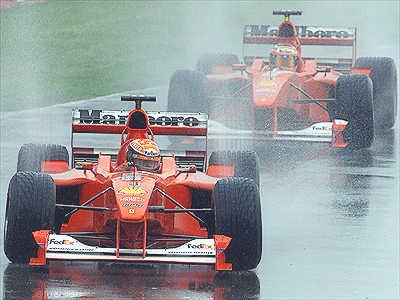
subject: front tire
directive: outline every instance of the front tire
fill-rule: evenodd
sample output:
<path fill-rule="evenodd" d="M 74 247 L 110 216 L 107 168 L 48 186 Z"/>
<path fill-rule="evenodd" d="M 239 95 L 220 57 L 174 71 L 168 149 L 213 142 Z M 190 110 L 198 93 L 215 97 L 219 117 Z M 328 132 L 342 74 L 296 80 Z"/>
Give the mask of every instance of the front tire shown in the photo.
<path fill-rule="evenodd" d="M 12 178 L 10 182 L 7 197 L 4 233 L 4 247 L 5 253 L 9 260 L 14 263 L 29 263 L 30 258 L 36 256 L 36 252 L 38 247 L 31 232 L 39 230 L 53 230 L 54 226 L 56 202 L 56 187 L 52 178 L 47 174 L 32 172 L 17 172 Z"/>
<path fill-rule="evenodd" d="M 257 267 L 261 259 L 262 249 L 262 228 L 260 198 L 258 187 L 253 180 L 246 178 L 226 178 L 218 181 L 215 186 L 213 193 L 215 209 L 215 233 L 228 236 L 232 238 L 231 243 L 225 251 L 227 262 L 231 262 L 233 270 L 249 270 Z"/>
<path fill-rule="evenodd" d="M 345 75 L 340 77 L 339 77 L 336 83 L 336 104 L 335 104 L 329 108 L 332 119 L 340 119 L 348 121 L 348 124 L 343 133 L 345 141 L 349 144 L 347 148 L 354 149 L 370 148 L 374 138 L 374 126 L 373 103 L 373 89 L 371 79 L 365 75 Z"/>

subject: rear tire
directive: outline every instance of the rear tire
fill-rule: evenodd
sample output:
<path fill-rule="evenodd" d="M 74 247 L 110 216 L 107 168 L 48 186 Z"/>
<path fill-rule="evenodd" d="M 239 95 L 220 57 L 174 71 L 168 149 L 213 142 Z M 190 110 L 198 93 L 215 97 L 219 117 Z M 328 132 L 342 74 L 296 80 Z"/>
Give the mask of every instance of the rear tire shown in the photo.
<path fill-rule="evenodd" d="M 394 126 L 397 114 L 397 70 L 393 59 L 388 57 L 361 57 L 356 60 L 354 68 L 368 68 L 372 70 L 370 76 L 373 83 L 374 116 L 375 126 L 376 129 L 389 129 Z"/>
<path fill-rule="evenodd" d="M 67 150 L 65 146 L 53 144 L 24 144 L 20 149 L 18 156 L 17 171 L 28 171 L 41 172 L 41 167 L 42 161 L 47 160 L 57 160 L 62 161 L 69 162 L 69 155 Z"/>
<path fill-rule="evenodd" d="M 17 172 L 12 178 L 10 182 L 7 197 L 5 222 L 4 231 L 4 247 L 6 255 L 11 262 L 24 264 L 29 263 L 30 258 L 36 256 L 36 252 L 38 247 L 31 232 L 39 230 L 54 230 L 54 225 L 56 202 L 56 187 L 52 178 L 47 174 L 32 172 Z"/>
<path fill-rule="evenodd" d="M 252 101 L 252 85 L 246 80 L 236 80 L 231 82 L 229 81 L 225 82 L 221 81 L 213 82 L 209 82 L 208 88 L 209 94 L 209 113 L 210 119 L 214 120 L 232 129 L 250 130 L 253 126 L 253 111 L 254 109 Z"/>
<path fill-rule="evenodd" d="M 374 126 L 373 103 L 373 91 L 371 79 L 365 75 L 344 75 L 339 77 L 336 83 L 336 104 L 329 107 L 330 113 L 332 119 L 340 119 L 348 121 L 348 124 L 343 133 L 345 141 L 349 143 L 348 148 L 355 149 L 367 148 L 371 146 L 374 138 Z"/>
<path fill-rule="evenodd" d="M 233 270 L 249 270 L 257 267 L 261 259 L 262 249 L 262 228 L 260 198 L 258 187 L 253 180 L 246 178 L 226 178 L 218 181 L 215 186 L 213 193 L 215 209 L 215 233 L 228 236 L 232 238 L 231 243 L 225 251 L 227 262 L 231 262 Z"/>
<path fill-rule="evenodd" d="M 205 74 L 212 74 L 213 68 L 217 66 L 230 66 L 233 64 L 237 64 L 239 63 L 239 59 L 237 55 L 232 54 L 220 53 L 206 53 L 208 54 L 204 54 L 197 60 L 196 70 Z"/>
<path fill-rule="evenodd" d="M 253 151 L 216 151 L 211 153 L 209 160 L 209 165 L 215 165 L 220 164 L 224 165 L 228 164 L 234 166 L 234 177 L 240 177 L 252 179 L 258 187 L 260 182 L 259 171 L 259 159 L 257 154 Z"/>
<path fill-rule="evenodd" d="M 190 70 L 177 70 L 171 77 L 169 86 L 168 99 L 168 111 L 179 112 L 208 112 L 207 97 L 206 87 L 207 83 L 206 79 L 203 73 Z"/>

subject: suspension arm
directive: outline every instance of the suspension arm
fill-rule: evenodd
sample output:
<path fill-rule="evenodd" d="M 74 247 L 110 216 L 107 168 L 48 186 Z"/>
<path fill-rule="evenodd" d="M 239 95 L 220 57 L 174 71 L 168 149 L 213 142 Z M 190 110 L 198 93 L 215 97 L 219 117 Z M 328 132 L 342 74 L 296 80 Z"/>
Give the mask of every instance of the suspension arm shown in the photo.
<path fill-rule="evenodd" d="M 314 103 L 316 104 L 321 108 L 326 111 L 328 111 L 328 109 L 321 104 L 320 101 L 323 100 L 328 100 L 326 99 L 322 99 L 319 101 L 317 101 L 319 100 L 314 98 L 305 91 L 300 87 L 291 82 L 289 82 L 290 85 L 300 92 L 310 100 L 313 101 L 309 103 Z"/>

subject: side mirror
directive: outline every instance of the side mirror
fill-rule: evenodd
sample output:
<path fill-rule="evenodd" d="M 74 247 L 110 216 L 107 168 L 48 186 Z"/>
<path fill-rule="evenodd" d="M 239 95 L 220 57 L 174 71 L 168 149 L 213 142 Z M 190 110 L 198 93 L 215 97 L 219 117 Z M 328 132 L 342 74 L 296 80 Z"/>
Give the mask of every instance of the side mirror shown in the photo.
<path fill-rule="evenodd" d="M 247 66 L 245 65 L 247 64 L 232 64 L 232 70 L 235 71 L 243 71 L 241 72 L 245 71 Z"/>
<path fill-rule="evenodd" d="M 94 163 L 84 162 L 78 162 L 75 167 L 77 169 L 90 170 L 94 170 L 92 169 L 96 166 L 95 165 Z"/>
<path fill-rule="evenodd" d="M 325 72 L 323 73 L 331 72 L 331 67 L 329 66 L 320 66 L 318 67 L 317 67 L 316 71 L 319 72 Z"/>
<path fill-rule="evenodd" d="M 197 167 L 194 165 L 188 165 L 186 166 L 180 166 L 177 168 L 177 172 L 180 173 L 196 173 L 197 171 Z"/>

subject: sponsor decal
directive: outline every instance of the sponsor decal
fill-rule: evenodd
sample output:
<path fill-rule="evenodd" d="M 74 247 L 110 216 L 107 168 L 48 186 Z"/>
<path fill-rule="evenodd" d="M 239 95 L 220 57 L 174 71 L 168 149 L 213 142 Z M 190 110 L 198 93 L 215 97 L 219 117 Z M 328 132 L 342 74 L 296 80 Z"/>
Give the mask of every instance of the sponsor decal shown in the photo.
<path fill-rule="evenodd" d="M 129 201 L 133 201 L 134 199 L 135 198 L 128 196 L 130 197 L 123 197 L 119 199 L 121 203 L 122 202 Z"/>
<path fill-rule="evenodd" d="M 272 91 L 268 88 L 262 88 L 260 89 L 256 89 L 255 92 L 258 93 L 268 92 Z"/>
<path fill-rule="evenodd" d="M 203 244 L 194 245 L 196 244 L 187 244 L 187 247 L 193 249 L 212 249 L 215 248 L 211 245 Z"/>
<path fill-rule="evenodd" d="M 161 117 L 155 118 L 152 116 L 148 116 L 150 125 L 171 126 L 179 126 L 179 124 L 190 127 L 195 127 L 199 125 L 200 121 L 195 117 L 185 117 L 187 118 L 176 116 L 178 117 L 159 116 Z"/>
<path fill-rule="evenodd" d="M 262 94 L 258 94 L 255 96 L 260 97 L 271 97 L 272 95 L 273 94 L 263 93 Z M 261 101 L 264 102 L 268 100 L 265 98 L 261 98 L 260 102 Z"/>
<path fill-rule="evenodd" d="M 98 124 L 121 125 L 125 125 L 128 118 L 129 112 L 123 111 L 114 111 L 92 110 L 79 109 L 79 124 Z M 163 115 L 157 114 L 153 116 L 149 114 L 148 117 L 150 125 L 169 126 L 179 126 L 196 127 L 200 125 L 200 120 L 193 116 L 185 116 L 173 115 L 166 113 Z"/>
<path fill-rule="evenodd" d="M 275 81 L 267 80 L 263 80 L 265 81 L 261 81 L 257 83 L 257 87 L 271 88 L 275 88 L 277 87 L 277 83 Z"/>
<path fill-rule="evenodd" d="M 284 54 L 296 54 L 297 52 L 297 50 L 290 45 L 275 45 L 274 48 L 274 50 Z"/>
<path fill-rule="evenodd" d="M 49 244 L 50 245 L 54 244 L 57 245 L 74 245 L 75 242 L 74 241 L 66 240 L 62 240 L 50 239 Z"/>
<path fill-rule="evenodd" d="M 133 173 L 122 173 L 120 179 L 125 181 L 126 179 L 126 181 L 141 180 L 142 177 L 141 174 L 135 173 L 135 177 Z"/>
<path fill-rule="evenodd" d="M 118 200 L 121 202 L 136 202 L 134 201 L 140 202 L 144 202 L 144 199 L 140 197 L 134 196 L 129 196 L 127 197 L 123 197 Z"/>
<path fill-rule="evenodd" d="M 326 131 L 330 131 L 331 129 L 331 127 L 330 126 L 318 125 L 319 126 L 315 125 L 311 127 L 313 129 L 311 130 L 316 130 L 321 131 L 319 130 Z"/>
<path fill-rule="evenodd" d="M 123 112 L 115 112 L 115 114 L 103 114 L 103 110 L 89 110 L 79 109 L 79 123 L 82 124 L 110 124 L 125 125 L 128 115 L 123 114 Z"/>
<path fill-rule="evenodd" d="M 145 205 L 141 203 L 122 203 L 121 206 L 124 207 L 142 207 Z"/>
<path fill-rule="evenodd" d="M 154 141 L 143 139 L 135 139 L 128 145 L 132 148 L 139 154 L 147 156 L 149 158 L 155 158 L 160 156 L 160 152 L 157 145 Z"/>
<path fill-rule="evenodd" d="M 170 255 L 202 255 L 206 255 L 210 256 L 215 254 L 215 252 L 213 251 L 190 251 L 184 250 L 186 251 L 168 251 L 167 253 Z"/>
<path fill-rule="evenodd" d="M 131 208 L 132 209 L 129 209 L 128 213 L 130 214 L 134 214 L 135 212 L 135 210 Z"/>
<path fill-rule="evenodd" d="M 354 30 L 351 28 L 331 28 L 323 27 L 303 26 L 299 25 L 295 27 L 298 37 L 303 38 L 343 38 L 347 39 L 354 38 Z M 277 36 L 278 32 L 278 26 L 264 25 L 246 25 L 244 31 L 244 36 L 268 36 L 270 37 Z"/>
<path fill-rule="evenodd" d="M 157 149 L 151 148 L 150 149 L 146 149 L 144 152 L 144 153 L 146 156 L 155 157 L 160 156 L 159 150 L 158 152 Z"/>
<path fill-rule="evenodd" d="M 86 251 L 84 252 L 94 251 L 96 247 L 87 246 L 72 238 L 68 239 L 68 236 L 64 235 L 63 236 L 59 235 L 50 235 L 49 241 L 48 244 L 48 250 L 51 251 L 66 251 L 77 252 L 81 252 Z"/>
<path fill-rule="evenodd" d="M 140 185 L 140 182 L 136 181 L 134 182 L 129 182 L 128 185 L 129 187 L 138 186 Z"/>
<path fill-rule="evenodd" d="M 52 247 L 48 249 L 50 250 L 48 251 L 63 251 L 80 252 L 89 252 L 94 251 L 97 249 L 88 247 L 84 248 L 75 248 L 57 247 Z"/>
<path fill-rule="evenodd" d="M 131 195 L 138 196 L 142 196 L 146 194 L 147 193 L 143 188 L 139 187 L 133 187 L 129 186 L 117 192 L 120 194 Z"/>

